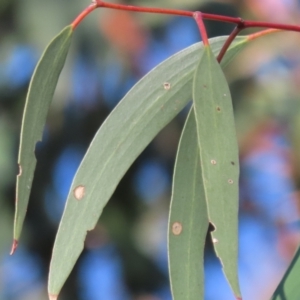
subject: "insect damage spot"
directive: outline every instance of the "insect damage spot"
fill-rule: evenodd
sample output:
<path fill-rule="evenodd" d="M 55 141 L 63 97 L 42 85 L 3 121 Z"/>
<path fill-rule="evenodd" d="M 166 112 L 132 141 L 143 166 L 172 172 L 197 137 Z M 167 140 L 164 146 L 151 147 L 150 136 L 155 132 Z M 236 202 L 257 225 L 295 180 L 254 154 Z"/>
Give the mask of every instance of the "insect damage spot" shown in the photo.
<path fill-rule="evenodd" d="M 228 95 L 224 94 L 222 95 L 225 97 Z"/>
<path fill-rule="evenodd" d="M 85 187 L 82 185 L 80 185 L 76 187 L 73 192 L 74 193 L 74 197 L 78 200 L 80 200 L 84 197 L 85 193 Z"/>
<path fill-rule="evenodd" d="M 217 111 L 221 111 L 221 109 L 218 105 L 216 109 Z"/>
<path fill-rule="evenodd" d="M 163 85 L 165 90 L 169 90 L 171 88 L 171 84 L 167 82 L 166 81 Z"/>
<path fill-rule="evenodd" d="M 212 241 L 214 244 L 219 242 L 218 239 L 214 238 L 213 237 Z"/>
<path fill-rule="evenodd" d="M 211 164 L 216 165 L 217 164 L 216 160 L 211 160 Z"/>
<path fill-rule="evenodd" d="M 22 174 L 22 166 L 19 164 L 18 163 L 19 168 L 19 172 L 17 176 L 21 176 Z"/>
<path fill-rule="evenodd" d="M 181 234 L 183 227 L 182 229 L 182 224 L 179 222 L 174 222 L 172 226 L 172 233 L 175 235 L 179 235 Z"/>
<path fill-rule="evenodd" d="M 229 179 L 228 182 L 229 184 L 233 184 L 234 183 L 232 179 Z"/>
<path fill-rule="evenodd" d="M 208 231 L 210 232 L 214 232 L 216 229 L 216 227 L 213 223 L 209 222 L 209 226 Z"/>

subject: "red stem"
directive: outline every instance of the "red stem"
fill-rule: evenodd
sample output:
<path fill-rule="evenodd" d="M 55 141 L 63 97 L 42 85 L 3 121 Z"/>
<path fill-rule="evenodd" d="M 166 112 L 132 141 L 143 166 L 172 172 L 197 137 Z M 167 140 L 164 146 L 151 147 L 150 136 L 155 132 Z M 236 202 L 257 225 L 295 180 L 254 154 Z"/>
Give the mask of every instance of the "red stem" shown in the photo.
<path fill-rule="evenodd" d="M 277 29 L 293 31 L 300 32 L 300 26 L 264 22 L 248 21 L 244 21 L 243 19 L 239 18 L 224 16 L 212 14 L 202 13 L 202 18 L 209 20 L 233 23 L 244 28 L 256 27 Z M 109 3 L 105 2 L 101 0 L 95 0 L 97 7 L 102 7 L 120 10 L 124 10 L 137 12 L 152 13 L 174 15 L 190 17 L 193 17 L 194 13 L 190 11 L 181 10 L 167 9 L 148 7 L 142 7 L 126 5 Z"/>
<path fill-rule="evenodd" d="M 300 32 L 300 26 L 296 25 L 291 25 L 275 23 L 262 22 L 250 21 L 243 21 L 244 28 L 256 28 L 260 27 L 263 28 L 267 28 L 283 30 Z"/>
<path fill-rule="evenodd" d="M 247 36 L 248 41 L 253 40 L 262 36 L 272 33 L 276 32 L 280 32 L 282 30 L 276 29 L 275 29 L 269 28 L 271 29 L 267 29 L 257 32 L 256 32 Z"/>
<path fill-rule="evenodd" d="M 74 30 L 81 22 L 85 17 L 97 8 L 97 4 L 96 3 L 92 3 L 92 4 L 88 6 L 85 10 L 81 12 L 73 22 L 71 25 L 73 29 Z"/>
<path fill-rule="evenodd" d="M 229 47 L 236 37 L 240 32 L 243 28 L 240 26 L 236 26 L 235 28 L 229 36 L 223 46 L 217 58 L 217 61 L 220 63 Z"/>
<path fill-rule="evenodd" d="M 203 21 L 202 14 L 202 13 L 198 11 L 194 13 L 193 16 L 196 22 L 200 32 L 204 46 L 209 46 L 209 43 L 205 26 Z"/>
<path fill-rule="evenodd" d="M 193 12 L 189 11 L 170 9 L 157 8 L 147 7 L 143 7 L 127 5 L 108 3 L 100 0 L 96 0 L 96 3 L 97 7 L 101 7 L 119 10 L 133 11 L 135 12 L 154 13 L 161 14 L 176 15 L 180 16 L 193 17 Z"/>
<path fill-rule="evenodd" d="M 182 10 L 145 7 L 108 3 L 101 0 L 93 0 L 93 3 L 89 6 L 75 19 L 71 25 L 74 30 L 81 22 L 84 18 L 94 10 L 99 7 L 121 10 L 138 12 L 151 13 L 174 15 L 180 16 L 191 17 L 195 19 L 201 34 L 204 45 L 209 45 L 208 39 L 205 26 L 202 19 L 225 22 L 233 23 L 237 25 L 226 41 L 221 50 L 217 58 L 219 62 L 221 61 L 229 47 L 233 41 L 240 31 L 246 28 L 254 28 L 256 27 L 269 28 L 269 30 L 284 30 L 300 32 L 300 26 L 265 22 L 249 21 L 244 21 L 243 19 L 212 14 L 203 13 L 199 12 L 194 12 Z"/>

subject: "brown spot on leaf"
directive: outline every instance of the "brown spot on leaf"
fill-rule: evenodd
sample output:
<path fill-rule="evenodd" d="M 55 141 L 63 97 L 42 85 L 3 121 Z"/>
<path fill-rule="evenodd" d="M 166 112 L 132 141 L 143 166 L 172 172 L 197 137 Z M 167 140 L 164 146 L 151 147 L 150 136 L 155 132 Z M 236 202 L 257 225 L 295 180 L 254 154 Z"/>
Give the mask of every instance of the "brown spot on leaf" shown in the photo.
<path fill-rule="evenodd" d="M 74 197 L 78 200 L 80 200 L 84 197 L 85 193 L 85 187 L 82 185 L 80 185 L 76 187 L 73 192 L 74 193 Z"/>
<path fill-rule="evenodd" d="M 231 165 L 235 165 L 235 164 L 232 160 Z"/>
<path fill-rule="evenodd" d="M 216 160 L 211 160 L 211 164 L 216 165 L 217 164 Z"/>
<path fill-rule="evenodd" d="M 181 234 L 183 227 L 182 229 L 182 224 L 179 222 L 174 222 L 172 226 L 172 233 L 175 235 L 179 235 Z"/>
<path fill-rule="evenodd" d="M 169 90 L 171 88 L 171 84 L 167 82 L 165 82 L 164 85 L 163 85 L 165 90 Z"/>
<path fill-rule="evenodd" d="M 216 109 L 218 110 L 216 111 L 221 111 L 221 109 L 218 105 Z"/>
<path fill-rule="evenodd" d="M 234 183 L 232 179 L 229 179 L 228 182 L 229 184 L 233 184 Z"/>

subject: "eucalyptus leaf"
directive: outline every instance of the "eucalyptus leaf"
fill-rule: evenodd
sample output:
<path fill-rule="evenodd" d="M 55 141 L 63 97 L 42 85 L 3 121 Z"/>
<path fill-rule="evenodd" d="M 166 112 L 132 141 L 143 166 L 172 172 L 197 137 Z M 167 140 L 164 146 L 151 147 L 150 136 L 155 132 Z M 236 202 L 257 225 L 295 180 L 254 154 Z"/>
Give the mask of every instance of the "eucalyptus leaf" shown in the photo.
<path fill-rule="evenodd" d="M 209 46 L 207 46 L 199 55 L 200 60 L 195 73 L 193 87 L 193 99 L 197 128 L 198 142 L 200 154 L 202 170 L 202 177 L 207 204 L 209 221 L 214 227 L 212 234 L 212 239 L 215 251 L 222 264 L 224 273 L 230 284 L 234 292 L 236 297 L 240 297 L 237 269 L 238 251 L 238 198 L 239 164 L 238 147 L 235 128 L 231 96 L 227 82 L 220 65 L 217 61 Z"/>
<path fill-rule="evenodd" d="M 31 80 L 26 100 L 22 123 L 19 152 L 18 160 L 19 168 L 19 173 L 17 177 L 16 204 L 14 231 L 14 239 L 16 243 L 20 236 L 27 209 L 36 164 L 35 151 L 36 142 L 41 141 L 48 110 L 52 100 L 59 76 L 64 65 L 71 41 L 73 31 L 71 26 L 67 26 L 52 40 L 45 50 L 35 69 L 34 73 Z"/>
<path fill-rule="evenodd" d="M 294 256 L 294 257 L 285 274 L 283 278 L 279 284 L 274 294 L 271 299 L 274 300 L 296 300 L 300 299 L 299 279 L 300 269 L 300 249 L 299 247 L 297 251 Z"/>
<path fill-rule="evenodd" d="M 101 214 L 104 207 L 110 198 L 124 174 L 138 156 L 158 133 L 163 128 L 173 119 L 192 98 L 192 88 L 193 76 L 200 54 L 203 50 L 203 43 L 198 43 L 174 55 L 152 70 L 132 88 L 104 122 L 96 134 L 73 180 L 69 193 L 66 205 L 55 241 L 50 267 L 48 291 L 53 300 L 58 295 L 65 281 L 69 275 L 83 249 L 86 233 L 94 228 Z M 247 37 L 238 37 L 229 50 L 223 61 L 224 65 L 247 44 Z M 227 37 L 210 39 L 215 56 L 219 51 Z"/>
<path fill-rule="evenodd" d="M 172 196 L 169 221 L 168 246 L 168 250 L 170 277 L 173 300 L 198 300 L 204 298 L 204 249 L 207 231 L 209 226 L 200 162 L 196 125 L 193 108 L 188 117 L 181 136 L 174 170 Z"/>

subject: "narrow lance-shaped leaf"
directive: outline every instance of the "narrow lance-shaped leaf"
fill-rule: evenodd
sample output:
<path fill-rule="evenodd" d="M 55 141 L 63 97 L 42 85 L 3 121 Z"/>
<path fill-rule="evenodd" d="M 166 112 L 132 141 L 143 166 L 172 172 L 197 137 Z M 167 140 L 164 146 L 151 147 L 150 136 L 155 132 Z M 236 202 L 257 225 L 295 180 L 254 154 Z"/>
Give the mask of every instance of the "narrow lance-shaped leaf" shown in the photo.
<path fill-rule="evenodd" d="M 48 291 L 52 299 L 56 299 L 65 281 L 69 275 L 83 249 L 86 233 L 94 228 L 101 214 L 104 207 L 114 191 L 122 177 L 137 157 L 161 129 L 165 127 L 179 112 L 188 102 L 192 97 L 192 84 L 194 71 L 203 47 L 202 43 L 198 43 L 176 54 L 158 66 L 149 73 L 132 88 L 106 120 L 96 134 L 74 178 L 69 193 L 66 205 L 56 238 L 50 268 Z M 247 37 L 239 37 L 234 43 L 223 60 L 225 65 L 237 53 L 242 49 L 247 42 Z M 222 37 L 210 40 L 214 53 L 217 54 L 227 37 Z"/>
<path fill-rule="evenodd" d="M 168 250 L 170 277 L 173 300 L 198 300 L 204 298 L 204 249 L 207 231 L 209 222 L 208 221 L 207 210 L 203 186 L 195 118 L 193 108 L 188 117 L 182 133 L 177 154 L 173 179 L 173 184 L 172 197 L 170 209 L 168 243 Z"/>
<path fill-rule="evenodd" d="M 220 258 L 224 272 L 236 296 L 240 298 L 240 294 L 237 271 L 238 247 L 238 192 L 239 164 L 238 149 L 231 97 L 227 82 L 220 66 L 208 45 L 203 52 L 199 53 L 200 61 L 195 72 L 193 87 L 193 100 L 197 126 L 198 140 L 201 161 L 203 182 L 208 211 L 209 220 L 214 227 L 212 234 L 212 239 L 217 256 Z"/>
<path fill-rule="evenodd" d="M 272 300 L 296 300 L 300 299 L 300 292 L 299 285 L 300 279 L 299 281 L 300 275 L 299 277 L 300 271 L 300 247 L 299 247 L 289 267 L 280 283 L 277 288 L 273 296 L 272 295 Z"/>
<path fill-rule="evenodd" d="M 26 212 L 33 179 L 34 172 L 36 164 L 35 151 L 36 143 L 41 140 L 47 114 L 57 83 L 60 74 L 65 62 L 71 40 L 72 32 L 71 26 L 67 26 L 54 38 L 45 50 L 40 60 L 37 65 L 31 80 L 28 92 L 23 116 L 19 152 L 18 160 L 19 166 L 19 173 L 17 177 L 16 204 L 14 231 L 14 242 L 13 251 L 17 245 L 17 241 L 20 236 Z"/>

